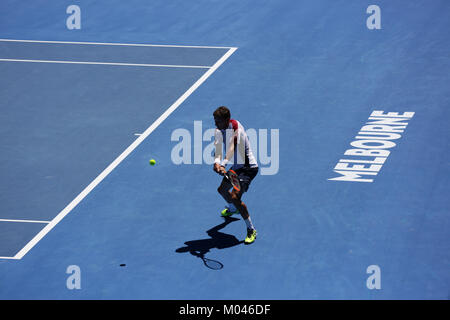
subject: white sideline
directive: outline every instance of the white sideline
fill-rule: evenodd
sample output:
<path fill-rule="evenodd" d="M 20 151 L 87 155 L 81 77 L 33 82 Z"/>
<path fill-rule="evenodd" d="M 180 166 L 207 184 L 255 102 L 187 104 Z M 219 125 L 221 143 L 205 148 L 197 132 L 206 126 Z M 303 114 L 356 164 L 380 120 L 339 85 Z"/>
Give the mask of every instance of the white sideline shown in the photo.
<path fill-rule="evenodd" d="M 126 66 L 149 67 L 156 67 L 179 68 L 200 68 L 207 69 L 211 66 L 206 66 L 172 65 L 150 64 L 127 63 L 113 62 L 98 62 L 80 61 L 58 60 L 44 60 L 22 59 L 14 59 L 0 58 L 0 61 L 7 62 L 20 62 L 43 63 L 50 63 L 69 64 L 73 64 L 96 65 L 103 65 Z"/>
<path fill-rule="evenodd" d="M 8 222 L 31 223 L 41 223 L 43 224 L 50 223 L 50 221 L 31 220 L 12 219 L 0 219 L 0 222 Z"/>

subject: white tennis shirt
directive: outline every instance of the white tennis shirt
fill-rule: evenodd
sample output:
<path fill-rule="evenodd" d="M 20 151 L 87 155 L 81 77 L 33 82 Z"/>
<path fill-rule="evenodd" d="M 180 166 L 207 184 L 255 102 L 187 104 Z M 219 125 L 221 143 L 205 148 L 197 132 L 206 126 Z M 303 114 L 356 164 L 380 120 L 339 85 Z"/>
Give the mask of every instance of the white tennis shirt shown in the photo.
<path fill-rule="evenodd" d="M 231 169 L 236 170 L 245 166 L 248 167 L 258 167 L 257 162 L 253 154 L 249 140 L 244 128 L 238 120 L 231 119 L 227 129 L 223 130 L 215 129 L 215 163 L 225 166 L 228 164 L 232 164 Z"/>

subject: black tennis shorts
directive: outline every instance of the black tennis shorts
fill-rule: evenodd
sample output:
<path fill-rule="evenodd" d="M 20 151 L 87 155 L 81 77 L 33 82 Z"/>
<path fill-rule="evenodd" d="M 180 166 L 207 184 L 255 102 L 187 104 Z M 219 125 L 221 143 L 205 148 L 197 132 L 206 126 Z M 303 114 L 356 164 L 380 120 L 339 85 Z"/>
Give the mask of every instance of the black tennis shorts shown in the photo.
<path fill-rule="evenodd" d="M 236 170 L 235 171 L 238 176 L 240 183 L 241 189 L 243 193 L 247 191 L 249 187 L 252 180 L 254 179 L 258 172 L 259 168 L 257 167 L 243 167 Z M 222 183 L 228 184 L 230 189 L 232 186 L 230 182 L 225 178 L 223 178 Z"/>

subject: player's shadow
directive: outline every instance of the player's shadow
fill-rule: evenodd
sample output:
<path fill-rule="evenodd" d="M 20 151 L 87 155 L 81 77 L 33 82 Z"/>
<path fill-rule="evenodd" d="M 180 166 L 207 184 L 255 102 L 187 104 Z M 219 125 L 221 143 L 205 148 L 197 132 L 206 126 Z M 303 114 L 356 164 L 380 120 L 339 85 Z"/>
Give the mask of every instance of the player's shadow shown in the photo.
<path fill-rule="evenodd" d="M 218 270 L 223 268 L 223 264 L 218 261 L 206 258 L 205 259 L 205 254 L 209 252 L 212 249 L 223 249 L 232 247 L 243 243 L 245 241 L 239 241 L 235 236 L 218 231 L 222 229 L 230 223 L 239 219 L 231 217 L 224 217 L 225 221 L 222 223 L 206 231 L 206 232 L 210 237 L 209 239 L 205 239 L 195 240 L 185 242 L 186 246 L 176 249 L 176 252 L 181 253 L 188 252 L 194 256 L 198 257 L 202 259 L 206 267 L 211 269 Z"/>

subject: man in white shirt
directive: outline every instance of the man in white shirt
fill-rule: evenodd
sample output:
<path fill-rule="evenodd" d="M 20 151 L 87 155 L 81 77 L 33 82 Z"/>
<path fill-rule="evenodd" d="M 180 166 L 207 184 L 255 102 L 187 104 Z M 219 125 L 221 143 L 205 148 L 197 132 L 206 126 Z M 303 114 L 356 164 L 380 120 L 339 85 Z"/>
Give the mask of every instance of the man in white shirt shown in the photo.
<path fill-rule="evenodd" d="M 257 234 L 256 230 L 253 225 L 246 205 L 241 200 L 243 193 L 247 191 L 251 182 L 258 172 L 258 165 L 254 156 L 247 136 L 244 128 L 239 121 L 232 119 L 229 109 L 225 106 L 221 106 L 215 110 L 213 114 L 215 122 L 217 128 L 215 132 L 215 160 L 213 170 L 222 175 L 226 173 L 226 165 L 232 163 L 231 169 L 237 173 L 241 187 L 240 191 L 233 190 L 229 191 L 232 187 L 231 183 L 225 178 L 223 178 L 218 191 L 228 204 L 225 209 L 221 213 L 222 216 L 226 217 L 239 212 L 247 225 L 247 236 L 244 241 L 245 244 L 249 244 L 255 241 Z"/>

